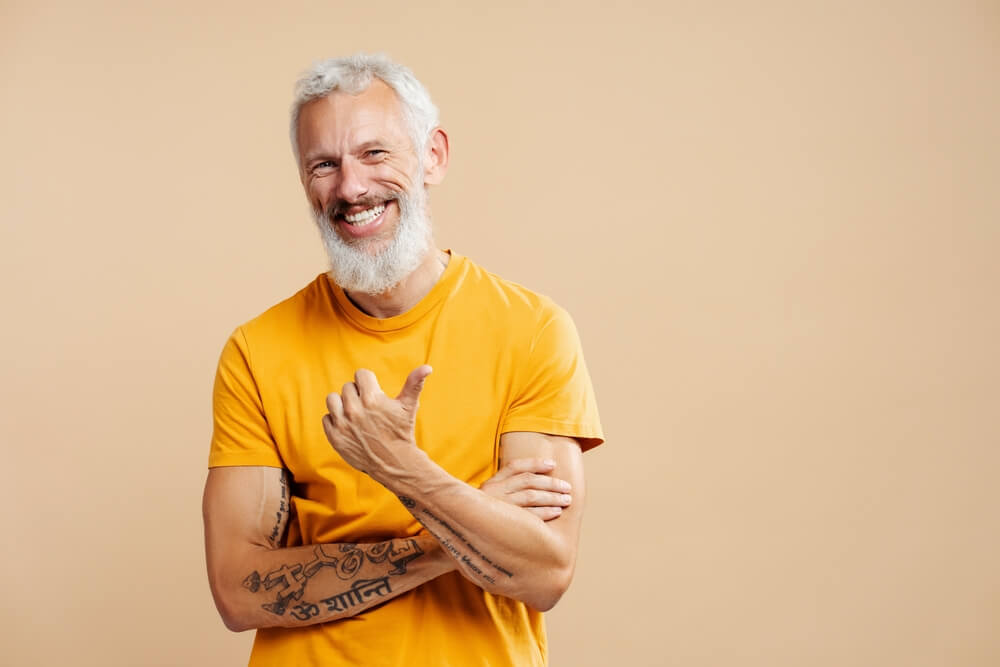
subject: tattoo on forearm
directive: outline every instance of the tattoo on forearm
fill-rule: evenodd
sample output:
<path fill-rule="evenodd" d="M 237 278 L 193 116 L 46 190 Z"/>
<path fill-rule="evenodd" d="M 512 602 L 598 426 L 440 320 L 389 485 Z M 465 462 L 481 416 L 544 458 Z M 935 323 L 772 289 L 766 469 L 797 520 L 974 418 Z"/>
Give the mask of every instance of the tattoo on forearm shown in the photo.
<path fill-rule="evenodd" d="M 375 579 L 363 579 L 356 582 L 346 591 L 319 601 L 326 606 L 326 611 L 334 613 L 343 612 L 367 602 L 372 598 L 379 598 L 384 597 L 392 593 L 388 576 Z M 316 603 L 304 601 L 293 607 L 290 615 L 298 620 L 307 621 L 319 615 L 320 609 Z"/>
<path fill-rule="evenodd" d="M 296 605 L 291 612 L 291 616 L 299 620 L 306 621 L 319 614 L 319 609 L 316 604 L 309 602 L 303 602 Z"/>
<path fill-rule="evenodd" d="M 344 580 L 350 580 L 356 576 L 364 563 L 364 555 L 360 550 L 355 548 L 344 553 L 337 566 L 336 572 L 339 577 Z"/>
<path fill-rule="evenodd" d="M 510 570 L 500 565 L 484 554 L 448 523 L 425 507 L 419 512 L 433 522 L 447 530 L 450 534 L 459 540 L 462 545 L 483 563 L 510 578 L 514 576 Z M 495 578 L 486 572 L 470 557 L 468 553 L 464 553 L 452 543 L 450 539 L 431 528 L 427 520 L 420 518 L 421 522 L 434 537 L 457 559 L 475 573 L 489 583 L 496 584 Z"/>
<path fill-rule="evenodd" d="M 354 583 L 349 590 L 334 596 L 322 599 L 321 602 L 326 605 L 328 612 L 340 612 L 361 604 L 368 598 L 375 596 L 384 596 L 391 592 L 388 576 L 377 579 L 363 579 Z"/>
<path fill-rule="evenodd" d="M 424 553 L 417 542 L 412 539 L 402 541 L 392 541 L 384 543 L 377 543 L 368 548 L 365 555 L 369 561 L 375 564 L 387 561 L 395 567 L 387 573 L 391 575 L 398 575 L 405 574 L 407 564 Z"/>
<path fill-rule="evenodd" d="M 286 523 L 288 518 L 290 506 L 288 480 L 286 471 L 282 471 L 280 478 L 280 495 L 275 524 L 268 538 L 268 540 L 272 547 L 276 548 L 280 545 Z"/>
<path fill-rule="evenodd" d="M 303 564 L 285 564 L 262 577 L 256 569 L 242 581 L 242 586 L 252 593 L 258 593 L 262 589 L 267 592 L 277 589 L 275 600 L 260 605 L 267 611 L 282 617 L 293 602 L 301 600 L 309 580 L 325 568 L 332 568 L 341 580 L 351 580 L 357 576 L 366 560 L 374 564 L 388 563 L 394 567 L 383 577 L 376 579 L 362 579 L 353 583 L 351 589 L 336 596 L 321 600 L 329 612 L 340 612 L 360 604 L 373 596 L 380 597 L 391 593 L 388 576 L 405 574 L 407 564 L 424 554 L 416 540 L 409 538 L 368 545 L 340 544 L 338 552 L 332 552 L 333 545 L 316 545 L 313 551 L 314 558 Z M 303 601 L 293 607 L 290 616 L 305 622 L 319 613 L 319 608 L 313 603 Z"/>
<path fill-rule="evenodd" d="M 408 509 L 414 509 L 416 505 L 415 501 L 407 496 L 401 495 L 396 496 L 404 506 Z"/>

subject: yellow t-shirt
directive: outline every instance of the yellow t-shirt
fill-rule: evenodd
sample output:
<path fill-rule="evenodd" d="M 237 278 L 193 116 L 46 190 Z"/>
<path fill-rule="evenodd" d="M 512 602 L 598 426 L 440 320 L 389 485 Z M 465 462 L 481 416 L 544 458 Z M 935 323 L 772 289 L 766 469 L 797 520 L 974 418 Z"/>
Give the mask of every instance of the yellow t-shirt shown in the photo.
<path fill-rule="evenodd" d="M 391 492 L 349 466 L 327 442 L 321 423 L 327 393 L 340 390 L 359 368 L 372 369 L 385 393 L 395 397 L 409 372 L 425 362 L 434 367 L 421 394 L 416 423 L 416 443 L 450 474 L 477 487 L 497 471 L 499 436 L 507 431 L 532 431 L 577 437 L 585 450 L 603 441 L 595 400 L 574 326 L 568 314 L 548 299 L 488 273 L 468 259 L 454 254 L 439 281 L 413 309 L 399 316 L 379 320 L 363 313 L 323 274 L 298 293 L 238 328 L 227 342 L 220 358 L 213 397 L 214 429 L 208 466 L 268 466 L 288 468 L 293 477 L 288 543 L 371 542 L 416 535 L 422 528 Z M 293 629 L 261 629 L 256 634 L 250 665 L 377 665 L 415 667 L 524 666 L 547 664 L 547 647 L 542 615 L 519 601 L 485 592 L 453 571 L 352 618 Z"/>

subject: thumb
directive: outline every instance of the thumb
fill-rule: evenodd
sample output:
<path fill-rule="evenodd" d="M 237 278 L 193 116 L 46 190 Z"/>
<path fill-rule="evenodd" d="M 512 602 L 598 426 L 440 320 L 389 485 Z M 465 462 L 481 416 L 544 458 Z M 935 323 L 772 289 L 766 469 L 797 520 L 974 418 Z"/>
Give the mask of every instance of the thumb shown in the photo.
<path fill-rule="evenodd" d="M 400 393 L 396 399 L 403 404 L 405 408 L 411 411 L 415 410 L 418 404 L 420 394 L 427 376 L 431 374 L 432 368 L 428 365 L 424 364 L 413 370 L 408 376 Z"/>

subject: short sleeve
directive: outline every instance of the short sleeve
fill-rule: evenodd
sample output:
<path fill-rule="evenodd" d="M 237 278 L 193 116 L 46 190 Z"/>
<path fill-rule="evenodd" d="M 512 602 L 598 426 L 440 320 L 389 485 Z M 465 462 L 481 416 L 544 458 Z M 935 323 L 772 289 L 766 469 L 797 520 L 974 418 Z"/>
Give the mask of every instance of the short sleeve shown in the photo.
<path fill-rule="evenodd" d="M 233 466 L 259 466 L 284 467 L 266 419 L 259 391 L 252 371 L 248 345 L 242 329 L 237 329 L 227 342 L 220 357 L 213 392 L 213 431 L 209 459 L 209 467 Z"/>
<path fill-rule="evenodd" d="M 568 313 L 557 307 L 552 307 L 533 338 L 522 367 L 516 369 L 514 392 L 500 432 L 529 431 L 578 438 L 584 451 L 602 443 L 604 439 L 591 380 L 585 364 L 578 333 Z"/>

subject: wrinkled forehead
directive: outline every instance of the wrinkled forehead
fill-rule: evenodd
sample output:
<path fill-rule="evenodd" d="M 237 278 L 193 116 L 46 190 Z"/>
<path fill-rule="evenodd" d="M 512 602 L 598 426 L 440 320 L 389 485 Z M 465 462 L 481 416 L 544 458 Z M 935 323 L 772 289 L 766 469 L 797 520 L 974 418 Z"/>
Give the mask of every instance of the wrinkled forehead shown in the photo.
<path fill-rule="evenodd" d="M 409 141 L 405 117 L 398 97 L 390 86 L 375 78 L 370 86 L 356 95 L 338 90 L 324 97 L 311 100 L 302 107 L 297 125 L 297 140 L 300 152 L 304 157 L 307 152 L 317 149 L 329 151 L 338 150 L 350 150 L 351 146 L 378 141 L 400 142 Z"/>

